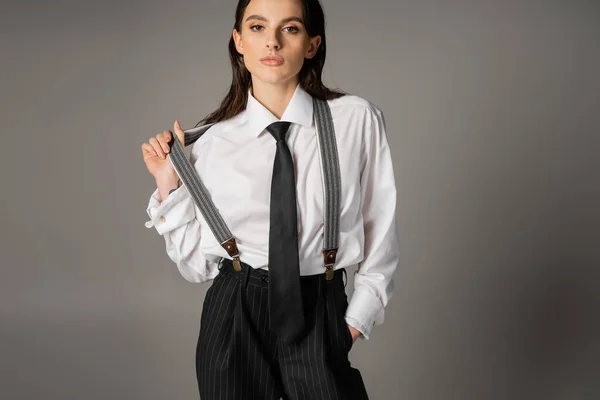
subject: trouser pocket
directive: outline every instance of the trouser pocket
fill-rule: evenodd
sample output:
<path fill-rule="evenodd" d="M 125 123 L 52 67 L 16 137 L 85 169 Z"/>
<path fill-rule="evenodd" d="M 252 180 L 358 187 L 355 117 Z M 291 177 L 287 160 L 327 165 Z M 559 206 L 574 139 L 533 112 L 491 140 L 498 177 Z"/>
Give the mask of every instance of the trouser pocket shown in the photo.
<path fill-rule="evenodd" d="M 345 314 L 348 306 L 348 300 L 341 280 L 337 280 L 328 283 L 326 294 L 328 335 L 331 355 L 332 366 L 345 366 L 348 362 L 348 354 L 352 346 L 352 336 L 345 318 Z"/>

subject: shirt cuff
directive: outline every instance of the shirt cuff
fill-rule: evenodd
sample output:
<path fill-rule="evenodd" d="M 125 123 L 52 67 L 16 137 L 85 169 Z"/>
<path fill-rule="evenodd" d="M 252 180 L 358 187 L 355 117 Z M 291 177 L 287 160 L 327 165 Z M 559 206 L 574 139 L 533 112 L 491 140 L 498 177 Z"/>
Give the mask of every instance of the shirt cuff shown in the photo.
<path fill-rule="evenodd" d="M 359 338 L 365 339 L 369 340 L 369 333 L 368 331 L 366 336 L 365 333 L 366 330 L 359 321 L 351 317 L 346 316 L 345 319 L 347 324 L 348 324 L 356 329 L 360 332 Z"/>
<path fill-rule="evenodd" d="M 348 324 L 349 324 L 361 332 L 361 338 L 368 340 L 372 329 L 374 325 L 383 323 L 384 315 L 384 308 L 378 297 L 374 295 L 365 288 L 359 287 L 354 290 L 347 309 L 345 318 Z"/>
<path fill-rule="evenodd" d="M 151 194 L 146 212 L 151 219 L 145 223 L 146 228 L 150 228 L 155 227 L 160 236 L 187 223 L 196 217 L 194 200 L 185 186 L 182 186 L 167 196 L 161 204 L 159 201 L 159 192 L 158 188 Z"/>

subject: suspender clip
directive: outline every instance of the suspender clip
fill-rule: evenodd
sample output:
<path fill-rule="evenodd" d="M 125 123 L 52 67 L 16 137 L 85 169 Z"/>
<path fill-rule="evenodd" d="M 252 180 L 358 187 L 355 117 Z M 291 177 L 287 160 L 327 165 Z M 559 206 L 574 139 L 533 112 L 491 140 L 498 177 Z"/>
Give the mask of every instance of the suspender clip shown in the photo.
<path fill-rule="evenodd" d="M 324 266 L 326 267 L 326 271 L 325 276 L 328 281 L 333 279 L 334 275 L 334 271 L 333 266 Z"/>
<path fill-rule="evenodd" d="M 334 275 L 334 266 L 337 252 L 338 248 L 334 248 L 332 249 L 323 249 L 324 263 L 326 270 L 325 276 L 328 281 L 333 279 Z"/>
<path fill-rule="evenodd" d="M 220 244 L 233 259 L 233 265 L 236 272 L 241 272 L 241 266 L 238 248 L 234 237 L 233 237 Z"/>
<path fill-rule="evenodd" d="M 240 272 L 241 270 L 240 258 L 239 255 L 233 257 L 233 263 L 234 269 L 236 272 Z"/>

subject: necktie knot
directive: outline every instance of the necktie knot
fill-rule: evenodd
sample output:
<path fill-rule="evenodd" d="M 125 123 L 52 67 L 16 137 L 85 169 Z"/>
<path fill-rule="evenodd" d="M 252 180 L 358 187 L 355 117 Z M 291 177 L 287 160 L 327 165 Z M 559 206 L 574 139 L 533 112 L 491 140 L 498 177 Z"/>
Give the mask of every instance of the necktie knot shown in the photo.
<path fill-rule="evenodd" d="M 276 140 L 278 142 L 285 139 L 285 136 L 291 124 L 291 122 L 287 121 L 277 121 L 270 124 L 270 125 L 266 127 L 267 131 L 269 131 Z"/>

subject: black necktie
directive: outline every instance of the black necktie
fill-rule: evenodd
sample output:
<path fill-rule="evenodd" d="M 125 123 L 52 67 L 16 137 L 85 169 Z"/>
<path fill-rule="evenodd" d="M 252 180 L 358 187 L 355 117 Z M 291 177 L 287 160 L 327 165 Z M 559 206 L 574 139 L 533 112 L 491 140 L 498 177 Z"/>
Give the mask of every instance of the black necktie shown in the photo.
<path fill-rule="evenodd" d="M 269 272 L 268 289 L 270 320 L 270 329 L 282 340 L 289 343 L 294 342 L 300 335 L 305 327 L 299 268 L 297 219 L 296 202 L 296 189 L 293 160 L 285 139 L 286 134 L 291 123 L 284 121 L 278 121 L 273 123 L 266 128 L 276 140 L 276 148 L 271 189 L 268 267 Z"/>

